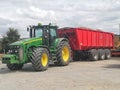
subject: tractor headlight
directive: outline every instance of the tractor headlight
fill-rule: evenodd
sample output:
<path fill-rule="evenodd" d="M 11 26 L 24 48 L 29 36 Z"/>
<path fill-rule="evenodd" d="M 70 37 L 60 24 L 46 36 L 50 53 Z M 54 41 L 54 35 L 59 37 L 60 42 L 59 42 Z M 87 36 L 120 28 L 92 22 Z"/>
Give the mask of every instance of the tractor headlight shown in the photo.
<path fill-rule="evenodd" d="M 11 50 L 10 48 L 8 51 L 9 54 L 13 52 L 12 48 Z"/>
<path fill-rule="evenodd" d="M 19 60 L 21 60 L 23 59 L 23 48 L 21 47 L 20 46 L 18 50 L 19 54 L 18 52 Z"/>

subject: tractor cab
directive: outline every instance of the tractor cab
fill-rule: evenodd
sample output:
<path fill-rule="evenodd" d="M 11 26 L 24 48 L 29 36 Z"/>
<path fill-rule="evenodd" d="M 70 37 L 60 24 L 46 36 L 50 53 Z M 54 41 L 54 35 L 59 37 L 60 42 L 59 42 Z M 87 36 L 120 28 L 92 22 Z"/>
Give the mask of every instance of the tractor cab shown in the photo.
<path fill-rule="evenodd" d="M 51 24 L 47 25 L 43 25 L 33 26 L 29 26 L 29 28 L 27 28 L 27 31 L 29 31 L 30 38 L 34 38 L 34 37 L 38 38 L 42 38 L 43 42 L 43 45 L 51 46 L 54 41 L 57 37 L 57 31 L 56 31 L 58 27 L 56 26 L 51 26 Z"/>

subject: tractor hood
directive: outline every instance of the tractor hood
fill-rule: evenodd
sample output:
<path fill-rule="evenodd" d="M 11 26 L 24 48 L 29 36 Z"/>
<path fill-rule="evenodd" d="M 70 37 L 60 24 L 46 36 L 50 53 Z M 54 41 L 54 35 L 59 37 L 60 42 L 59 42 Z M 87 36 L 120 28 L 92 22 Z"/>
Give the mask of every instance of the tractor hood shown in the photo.
<path fill-rule="evenodd" d="M 42 41 L 42 38 L 28 38 L 30 39 L 26 39 L 15 42 L 9 45 L 23 45 L 36 42 L 38 41 Z"/>

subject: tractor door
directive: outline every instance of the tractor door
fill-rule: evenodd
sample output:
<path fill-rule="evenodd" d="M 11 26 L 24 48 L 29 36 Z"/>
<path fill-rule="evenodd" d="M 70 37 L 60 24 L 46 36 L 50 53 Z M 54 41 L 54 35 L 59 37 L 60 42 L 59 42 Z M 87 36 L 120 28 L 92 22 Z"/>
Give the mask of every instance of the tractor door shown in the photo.
<path fill-rule="evenodd" d="M 50 32 L 49 29 L 45 28 L 43 31 L 43 41 L 44 45 L 49 46 L 50 44 L 50 38 L 49 40 L 50 36 Z"/>
<path fill-rule="evenodd" d="M 54 41 L 57 37 L 56 28 L 50 28 L 50 45 L 52 46 Z"/>
<path fill-rule="evenodd" d="M 51 46 L 52 46 L 54 41 L 57 37 L 56 28 L 48 28 L 50 29 L 45 28 L 43 31 L 44 42 L 43 40 L 44 44 L 44 45 Z"/>

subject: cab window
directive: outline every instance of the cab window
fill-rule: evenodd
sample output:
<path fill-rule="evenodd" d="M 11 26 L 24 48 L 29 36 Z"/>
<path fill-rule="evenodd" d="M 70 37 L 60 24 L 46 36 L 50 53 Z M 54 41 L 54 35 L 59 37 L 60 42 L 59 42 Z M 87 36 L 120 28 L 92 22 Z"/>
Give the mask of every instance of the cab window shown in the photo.
<path fill-rule="evenodd" d="M 54 29 L 50 29 L 50 33 L 52 37 L 56 37 L 56 30 Z"/>
<path fill-rule="evenodd" d="M 35 37 L 42 37 L 42 29 L 36 29 L 35 32 Z"/>

